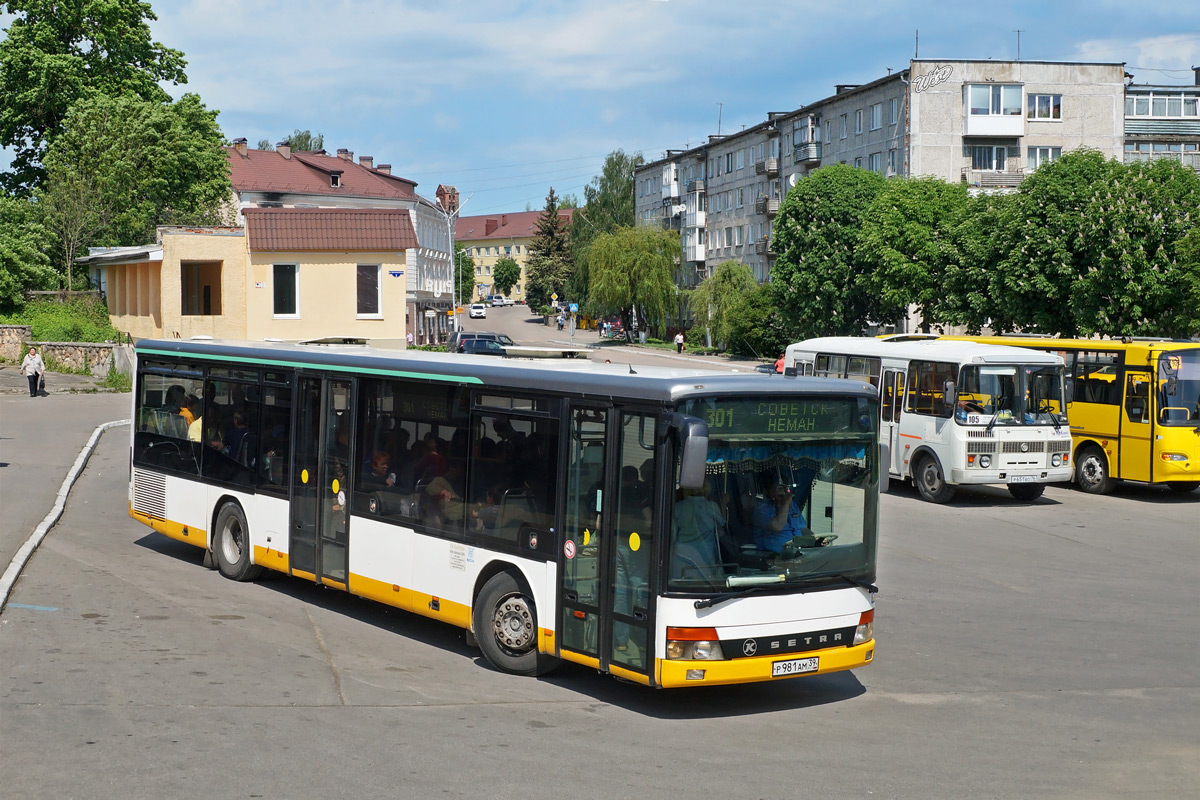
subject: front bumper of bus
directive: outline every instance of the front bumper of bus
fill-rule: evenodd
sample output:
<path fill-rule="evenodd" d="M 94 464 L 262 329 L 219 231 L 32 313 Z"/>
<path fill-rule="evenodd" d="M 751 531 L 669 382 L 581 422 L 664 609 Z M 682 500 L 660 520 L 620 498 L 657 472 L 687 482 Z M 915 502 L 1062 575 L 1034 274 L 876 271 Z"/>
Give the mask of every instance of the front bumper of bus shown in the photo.
<path fill-rule="evenodd" d="M 873 638 L 859 645 L 770 656 L 749 657 L 718 661 L 674 660 L 659 659 L 659 685 L 664 688 L 733 684 L 770 681 L 850 670 L 867 665 L 873 660 L 875 643 Z M 789 662 L 811 658 L 817 658 L 817 669 L 780 675 L 776 674 L 775 662 Z"/>
<path fill-rule="evenodd" d="M 950 469 L 950 482 L 957 484 L 993 484 L 1016 483 L 1053 483 L 1070 481 L 1073 475 L 1073 468 L 1069 466 L 1056 467 L 1032 468 L 1027 467 L 1006 469 L 958 468 Z"/>

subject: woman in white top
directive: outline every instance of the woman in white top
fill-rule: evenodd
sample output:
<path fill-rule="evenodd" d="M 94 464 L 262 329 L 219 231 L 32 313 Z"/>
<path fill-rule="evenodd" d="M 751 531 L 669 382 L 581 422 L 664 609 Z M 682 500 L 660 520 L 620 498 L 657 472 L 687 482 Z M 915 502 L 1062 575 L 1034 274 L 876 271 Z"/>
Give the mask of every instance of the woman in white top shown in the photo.
<path fill-rule="evenodd" d="M 30 347 L 29 351 L 22 361 L 21 367 L 21 371 L 27 378 L 29 383 L 30 397 L 37 397 L 39 388 L 39 383 L 45 370 L 45 365 L 40 355 L 34 347 Z"/>

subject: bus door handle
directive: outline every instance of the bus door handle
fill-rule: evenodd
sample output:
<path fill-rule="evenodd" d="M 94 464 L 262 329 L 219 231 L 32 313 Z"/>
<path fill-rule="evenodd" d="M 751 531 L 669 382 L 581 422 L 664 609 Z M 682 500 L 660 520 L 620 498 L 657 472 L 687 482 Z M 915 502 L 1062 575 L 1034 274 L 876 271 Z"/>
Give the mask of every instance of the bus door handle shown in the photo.
<path fill-rule="evenodd" d="M 564 592 L 564 600 L 568 602 L 577 603 L 578 601 L 578 593 L 571 591 L 569 592 Z"/>
<path fill-rule="evenodd" d="M 635 609 L 633 613 L 634 619 L 642 622 L 647 621 L 648 617 L 645 611 Z"/>

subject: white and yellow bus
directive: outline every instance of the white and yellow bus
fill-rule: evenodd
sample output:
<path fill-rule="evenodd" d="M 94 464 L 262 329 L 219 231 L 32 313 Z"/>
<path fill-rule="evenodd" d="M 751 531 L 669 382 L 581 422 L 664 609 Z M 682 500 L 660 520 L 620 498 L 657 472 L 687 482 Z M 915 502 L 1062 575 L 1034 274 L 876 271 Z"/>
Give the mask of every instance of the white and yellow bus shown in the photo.
<path fill-rule="evenodd" d="M 970 337 L 971 341 L 1024 347 L 1055 354 L 1065 359 L 1067 381 L 1067 411 L 1074 442 L 1075 483 L 1086 492 L 1104 494 L 1112 491 L 1119 479 L 1167 486 L 1176 492 L 1191 492 L 1200 487 L 1200 343 L 1159 339 L 1067 339 L 1007 336 L 993 337 Z"/>
<path fill-rule="evenodd" d="M 890 474 L 901 479 L 911 479 L 924 499 L 940 504 L 951 500 L 958 485 L 1005 484 L 1017 500 L 1032 501 L 1041 496 L 1047 483 L 1070 481 L 1071 439 L 1064 412 L 1063 359 L 1052 354 L 1012 347 L 940 340 L 934 337 L 900 335 L 880 338 L 854 337 L 815 338 L 788 346 L 785 356 L 785 373 L 856 379 L 869 383 L 880 391 L 880 438 L 890 446 Z"/>
<path fill-rule="evenodd" d="M 768 381 L 749 375 L 566 361 L 551 362 L 379 350 L 354 342 L 301 344 L 149 340 L 138 343 L 129 514 L 160 533 L 202 549 L 225 577 L 245 581 L 272 570 L 460 626 L 498 670 L 538 675 L 564 659 L 650 686 L 674 687 L 753 682 L 853 669 L 872 662 L 880 466 L 876 391 L 856 381 Z"/>

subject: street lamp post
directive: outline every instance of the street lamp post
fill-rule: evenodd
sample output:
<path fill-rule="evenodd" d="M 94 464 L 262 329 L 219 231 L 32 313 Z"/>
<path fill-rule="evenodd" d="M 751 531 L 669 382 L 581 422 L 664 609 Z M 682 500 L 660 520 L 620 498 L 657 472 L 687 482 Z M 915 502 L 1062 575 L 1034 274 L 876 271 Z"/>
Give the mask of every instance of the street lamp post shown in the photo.
<path fill-rule="evenodd" d="M 459 306 L 459 285 L 458 266 L 454 243 L 453 225 L 463 206 L 473 197 L 473 192 L 451 212 L 444 209 L 440 203 L 434 201 L 431 205 L 445 218 L 447 224 L 450 271 L 453 289 L 452 293 L 454 305 L 453 314 L 454 330 L 458 330 L 461 326 L 458 318 Z"/>

